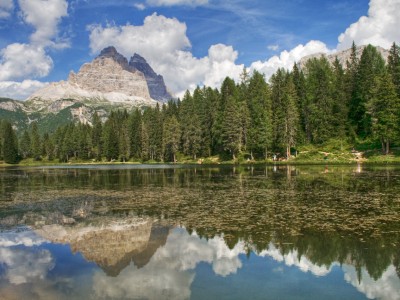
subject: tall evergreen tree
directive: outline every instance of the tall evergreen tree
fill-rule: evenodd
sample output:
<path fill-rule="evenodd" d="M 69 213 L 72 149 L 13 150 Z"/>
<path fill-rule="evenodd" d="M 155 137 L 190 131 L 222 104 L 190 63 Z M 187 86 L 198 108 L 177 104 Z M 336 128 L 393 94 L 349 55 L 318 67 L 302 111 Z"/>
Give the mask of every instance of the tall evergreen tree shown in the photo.
<path fill-rule="evenodd" d="M 180 140 L 181 136 L 181 131 L 180 126 L 176 117 L 175 116 L 171 116 L 166 119 L 164 126 L 163 140 L 164 142 L 164 154 L 166 158 L 166 160 L 170 161 L 172 159 L 173 162 L 176 162 L 176 155 L 179 149 Z"/>
<path fill-rule="evenodd" d="M 25 159 L 31 156 L 31 139 L 29 133 L 25 130 L 21 138 L 20 143 L 20 147 L 19 147 L 22 158 Z"/>
<path fill-rule="evenodd" d="M 3 126 L 3 157 L 5 162 L 9 164 L 14 164 L 18 162 L 18 145 L 16 135 L 12 127 L 11 123 L 7 122 L 5 122 Z"/>
<path fill-rule="evenodd" d="M 344 71 L 342 66 L 337 58 L 336 58 L 333 65 L 334 80 L 333 87 L 333 122 L 333 129 L 336 134 L 333 134 L 340 138 L 345 138 L 347 134 L 348 126 L 348 103 L 346 97 L 346 80 Z"/>
<path fill-rule="evenodd" d="M 268 152 L 272 145 L 272 114 L 271 99 L 269 87 L 261 73 L 254 71 L 249 81 L 248 93 L 248 105 L 250 122 L 248 136 L 248 148 L 251 154 L 253 160 L 253 153 L 261 153 L 266 160 Z"/>
<path fill-rule="evenodd" d="M 284 96 L 283 100 L 284 108 L 286 112 L 284 121 L 284 125 L 283 140 L 286 147 L 286 157 L 290 159 L 291 153 L 291 147 L 295 146 L 297 141 L 299 129 L 300 128 L 299 121 L 299 117 L 297 105 L 298 102 L 297 97 L 296 89 L 293 80 L 292 76 L 289 76 L 286 83 Z"/>
<path fill-rule="evenodd" d="M 363 50 L 358 67 L 354 91 L 352 100 L 350 103 L 350 118 L 357 134 L 362 137 L 366 137 L 370 134 L 371 122 L 369 115 L 366 112 L 366 106 L 370 99 L 376 76 L 380 76 L 385 70 L 385 63 L 381 55 L 374 46 L 369 45 Z"/>
<path fill-rule="evenodd" d="M 93 115 L 92 120 L 92 132 L 91 136 L 93 149 L 93 154 L 96 159 L 97 160 L 101 160 L 102 150 L 102 142 L 103 128 L 102 123 L 99 116 L 98 115 L 96 111 Z"/>
<path fill-rule="evenodd" d="M 130 114 L 128 122 L 128 130 L 130 145 L 131 156 L 136 159 L 140 159 L 142 155 L 142 115 L 139 109 L 136 109 Z"/>
<path fill-rule="evenodd" d="M 390 49 L 388 59 L 388 70 L 390 75 L 391 75 L 394 85 L 395 85 L 398 96 L 400 97 L 400 47 L 394 43 Z"/>
<path fill-rule="evenodd" d="M 33 122 L 31 126 L 31 145 L 32 157 L 36 160 L 40 160 L 41 158 L 41 146 L 40 137 L 38 129 L 37 122 Z"/>
<path fill-rule="evenodd" d="M 370 114 L 372 118 L 372 130 L 373 134 L 381 143 L 383 153 L 388 154 L 390 150 L 390 145 L 395 139 L 399 137 L 400 131 L 400 100 L 398 96 L 390 74 L 387 71 L 380 76 L 375 78 L 375 83 L 370 101 L 368 106 Z"/>
<path fill-rule="evenodd" d="M 309 113 L 309 125 L 311 136 L 311 142 L 318 143 L 322 143 L 335 136 L 333 108 L 334 104 L 333 91 L 333 83 L 334 81 L 332 68 L 326 58 L 324 57 L 318 59 L 314 58 L 309 60 L 306 64 L 306 78 L 307 102 Z"/>
<path fill-rule="evenodd" d="M 237 155 L 241 150 L 242 127 L 240 120 L 240 113 L 237 101 L 234 96 L 228 96 L 226 100 L 226 105 L 222 120 L 221 129 L 221 136 L 223 149 L 229 152 L 232 156 L 233 160 L 235 160 Z"/>

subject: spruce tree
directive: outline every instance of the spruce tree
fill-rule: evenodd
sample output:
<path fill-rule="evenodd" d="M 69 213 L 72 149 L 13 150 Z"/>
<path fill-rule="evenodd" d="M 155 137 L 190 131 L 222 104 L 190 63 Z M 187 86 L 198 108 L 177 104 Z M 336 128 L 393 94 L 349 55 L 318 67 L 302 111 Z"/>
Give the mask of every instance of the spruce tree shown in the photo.
<path fill-rule="evenodd" d="M 390 75 L 391 75 L 394 85 L 395 85 L 398 96 L 400 97 L 400 50 L 399 46 L 394 43 L 393 44 L 389 52 L 388 61 L 388 70 Z"/>
<path fill-rule="evenodd" d="M 11 123 L 7 122 L 6 121 L 3 125 L 3 157 L 5 162 L 9 164 L 16 164 L 18 161 L 18 147 L 16 135 L 12 127 Z"/>
<path fill-rule="evenodd" d="M 400 100 L 398 96 L 390 74 L 386 72 L 380 76 L 375 78 L 375 83 L 370 101 L 368 107 L 372 122 L 372 130 L 374 137 L 380 140 L 382 147 L 383 154 L 388 154 L 390 150 L 390 144 L 400 135 Z"/>
<path fill-rule="evenodd" d="M 40 160 L 41 158 L 41 145 L 37 122 L 33 122 L 31 126 L 31 146 L 32 156 L 34 159 L 35 160 Z"/>
<path fill-rule="evenodd" d="M 176 117 L 172 116 L 167 118 L 164 124 L 163 140 L 164 144 L 163 146 L 164 150 L 164 154 L 166 158 L 166 160 L 170 161 L 172 159 L 173 162 L 176 162 L 176 155 L 179 149 L 181 134 L 180 126 Z"/>
<path fill-rule="evenodd" d="M 21 154 L 22 158 L 25 159 L 31 156 L 31 141 L 29 133 L 25 130 L 21 138 L 20 143 L 20 147 L 19 147 Z"/>
<path fill-rule="evenodd" d="M 96 159 L 96 160 L 100 161 L 101 160 L 102 150 L 102 137 L 103 133 L 102 132 L 103 128 L 102 123 L 99 116 L 98 116 L 97 112 L 95 112 L 92 117 L 92 130 L 91 137 L 93 149 L 93 154 Z"/>
<path fill-rule="evenodd" d="M 272 116 L 271 99 L 269 87 L 261 73 L 254 71 L 249 81 L 248 93 L 248 104 L 250 122 L 248 136 L 248 149 L 250 152 L 252 159 L 254 159 L 254 154 L 257 153 L 262 154 L 265 159 L 267 158 L 268 152 L 272 144 Z"/>

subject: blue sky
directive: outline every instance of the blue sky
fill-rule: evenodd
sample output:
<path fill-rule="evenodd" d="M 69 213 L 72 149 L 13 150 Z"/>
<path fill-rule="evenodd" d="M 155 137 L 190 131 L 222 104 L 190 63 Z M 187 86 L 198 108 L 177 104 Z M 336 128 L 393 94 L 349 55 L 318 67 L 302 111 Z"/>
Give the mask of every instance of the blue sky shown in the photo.
<path fill-rule="evenodd" d="M 113 45 L 128 58 L 136 52 L 145 57 L 155 70 L 163 75 L 168 86 L 173 93 L 180 95 L 185 90 L 203 84 L 218 87 L 226 75 L 237 79 L 243 67 L 264 72 L 267 78 L 279 67 L 289 68 L 303 56 L 318 52 L 328 53 L 347 48 L 353 40 L 359 45 L 370 43 L 388 48 L 393 41 L 400 42 L 400 0 L 324 0 L 320 1 L 304 0 L 281 1 L 275 0 L 236 0 L 230 1 L 214 0 L 0 0 L 0 95 L 22 99 L 48 82 L 65 80 L 71 70 L 77 72 L 82 64 L 92 60 L 103 47 Z"/>

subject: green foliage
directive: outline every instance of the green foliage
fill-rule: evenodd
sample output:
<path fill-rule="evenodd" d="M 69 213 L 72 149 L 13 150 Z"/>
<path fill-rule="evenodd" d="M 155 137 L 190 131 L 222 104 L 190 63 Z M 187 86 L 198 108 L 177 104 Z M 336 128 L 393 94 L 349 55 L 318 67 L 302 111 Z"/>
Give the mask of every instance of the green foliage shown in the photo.
<path fill-rule="evenodd" d="M 4 159 L 5 162 L 9 164 L 15 164 L 17 163 L 19 159 L 18 150 L 18 145 L 17 141 L 16 134 L 13 129 L 11 123 L 7 122 L 5 122 L 1 125 L 2 131 L 2 151 L 3 151 L 2 155 Z"/>

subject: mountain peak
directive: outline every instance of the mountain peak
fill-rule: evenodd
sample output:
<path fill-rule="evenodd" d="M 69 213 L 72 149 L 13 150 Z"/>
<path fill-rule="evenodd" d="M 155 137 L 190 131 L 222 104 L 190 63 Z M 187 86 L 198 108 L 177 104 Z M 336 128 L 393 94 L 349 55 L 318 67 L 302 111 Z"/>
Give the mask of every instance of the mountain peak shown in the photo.
<path fill-rule="evenodd" d="M 145 58 L 140 55 L 136 53 L 131 57 L 129 63 L 129 67 L 137 70 L 143 73 L 146 79 L 148 86 L 151 98 L 162 102 L 166 102 L 173 98 L 168 91 L 165 85 L 164 80 L 162 76 L 157 74 L 148 63 Z"/>
<path fill-rule="evenodd" d="M 96 59 L 103 58 L 111 58 L 115 61 L 117 62 L 126 69 L 128 68 L 128 62 L 126 58 L 121 54 L 118 52 L 114 46 L 110 46 L 105 48 L 104 48 L 96 58 Z"/>

